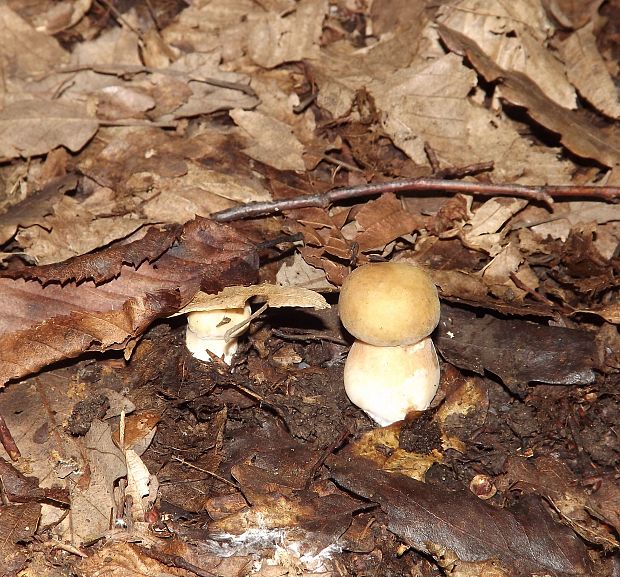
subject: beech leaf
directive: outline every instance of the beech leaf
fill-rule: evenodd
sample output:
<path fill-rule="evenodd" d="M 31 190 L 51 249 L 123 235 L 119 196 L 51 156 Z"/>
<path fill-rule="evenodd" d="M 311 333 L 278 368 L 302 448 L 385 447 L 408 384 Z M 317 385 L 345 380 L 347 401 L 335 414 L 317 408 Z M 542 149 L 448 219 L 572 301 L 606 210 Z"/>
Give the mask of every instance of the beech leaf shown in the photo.
<path fill-rule="evenodd" d="M 61 145 L 75 152 L 81 149 L 92 137 L 98 129 L 98 120 L 89 115 L 78 104 L 58 101 L 48 101 L 28 100 L 11 103 L 0 112 L 0 160 L 6 160 L 20 156 L 27 157 L 44 154 Z"/>

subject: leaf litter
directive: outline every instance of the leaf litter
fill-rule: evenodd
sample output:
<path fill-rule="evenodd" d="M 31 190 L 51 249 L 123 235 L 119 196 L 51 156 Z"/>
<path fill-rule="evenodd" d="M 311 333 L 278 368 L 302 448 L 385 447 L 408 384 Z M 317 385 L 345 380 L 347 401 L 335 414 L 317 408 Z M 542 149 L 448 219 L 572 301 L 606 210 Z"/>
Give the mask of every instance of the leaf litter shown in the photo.
<path fill-rule="evenodd" d="M 58 575 L 57 567 L 81 574 L 242 575 L 568 575 L 615 574 L 619 561 L 618 323 L 618 180 L 617 3 L 528 0 L 517 4 L 457 0 L 448 4 L 399 0 L 288 0 L 124 3 L 79 1 L 23 3 L 13 0 L 0 7 L 0 183 L 0 291 L 4 314 L 0 323 L 0 433 L 14 462 L 2 460 L 0 520 L 4 536 L 1 574 Z M 355 266 L 382 259 L 418 263 L 429 270 L 444 302 L 435 340 L 443 361 L 440 391 L 428 413 L 379 430 L 346 397 L 342 384 L 343 362 L 352 340 L 339 325 L 335 292 Z M 184 312 L 248 304 L 259 311 L 231 364 L 198 362 L 184 349 Z M 408 178 L 413 186 L 389 187 Z"/>

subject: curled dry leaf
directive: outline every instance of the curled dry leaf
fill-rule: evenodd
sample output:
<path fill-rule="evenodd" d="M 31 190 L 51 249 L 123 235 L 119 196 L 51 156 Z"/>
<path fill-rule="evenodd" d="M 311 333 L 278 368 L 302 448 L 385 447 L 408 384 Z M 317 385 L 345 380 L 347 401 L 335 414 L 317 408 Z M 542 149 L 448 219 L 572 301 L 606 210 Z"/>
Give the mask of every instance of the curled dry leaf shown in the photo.
<path fill-rule="evenodd" d="M 248 299 L 256 296 L 260 301 L 265 302 L 272 308 L 287 307 L 301 307 L 319 309 L 331 308 L 323 296 L 318 293 L 308 289 L 294 286 L 283 286 L 264 284 L 250 286 L 228 286 L 216 294 L 207 294 L 201 291 L 195 295 L 191 302 L 181 309 L 177 314 L 186 314 L 193 311 L 203 311 L 233 308 L 243 308 Z"/>
<path fill-rule="evenodd" d="M 475 42 L 456 31 L 440 26 L 440 35 L 450 50 L 467 57 L 477 71 L 489 82 L 497 82 L 501 88 L 501 97 L 512 104 L 526 109 L 531 118 L 546 128 L 560 135 L 561 143 L 573 153 L 584 158 L 594 159 L 611 168 L 620 162 L 620 136 L 615 132 L 605 132 L 574 111 L 564 108 L 547 97 L 533 80 L 519 72 L 510 72 L 496 65 Z"/>
<path fill-rule="evenodd" d="M 32 373 L 53 362 L 74 357 L 87 350 L 104 350 L 111 347 L 122 348 L 130 339 L 139 335 L 155 319 L 173 314 L 187 304 L 200 289 L 216 292 L 229 285 L 255 282 L 258 265 L 258 257 L 254 247 L 232 229 L 204 219 L 197 219 L 183 226 L 152 233 L 145 241 L 144 247 L 138 241 L 127 246 L 127 254 L 117 247 L 111 248 L 114 258 L 107 257 L 107 251 L 72 259 L 64 265 L 51 265 L 38 272 L 37 267 L 4 273 L 0 279 L 0 294 L 5 301 L 13 304 L 11 312 L 0 321 L 0 347 L 5 353 L 0 361 L 0 383 Z M 110 279 L 96 286 L 86 282 L 61 285 L 74 278 L 87 279 Z M 164 251 L 156 245 L 158 239 L 163 243 Z M 23 277 L 38 279 L 26 282 Z M 124 261 L 132 264 L 119 267 Z M 22 277 L 14 280 L 8 276 Z"/>
<path fill-rule="evenodd" d="M 475 42 L 495 64 L 510 72 L 520 72 L 528 77 L 539 86 L 546 96 L 566 108 L 571 109 L 576 107 L 576 98 L 575 89 L 568 81 L 562 64 L 546 46 L 547 39 L 553 29 L 541 3 L 537 1 L 527 1 L 512 3 L 506 3 L 499 0 L 459 0 L 452 4 L 441 7 L 438 22 Z"/>

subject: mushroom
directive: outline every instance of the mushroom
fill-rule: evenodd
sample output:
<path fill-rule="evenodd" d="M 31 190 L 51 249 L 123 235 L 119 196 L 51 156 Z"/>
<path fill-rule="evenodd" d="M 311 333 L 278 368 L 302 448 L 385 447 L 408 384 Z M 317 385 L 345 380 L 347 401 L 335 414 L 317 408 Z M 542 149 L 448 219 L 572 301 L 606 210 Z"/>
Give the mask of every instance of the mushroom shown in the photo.
<path fill-rule="evenodd" d="M 361 408 L 379 424 L 384 426 L 402 419 L 412 410 L 427 410 L 438 389 L 440 375 L 438 359 L 430 335 L 439 322 L 440 309 L 437 290 L 428 273 L 414 264 L 400 263 L 375 263 L 362 266 L 351 273 L 342 285 L 339 302 L 340 318 L 346 329 L 357 339 L 352 346 L 345 365 L 344 376 L 345 389 L 351 401 Z"/>
<path fill-rule="evenodd" d="M 230 364 L 233 355 L 236 351 L 238 346 L 237 337 L 246 331 L 249 325 L 248 321 L 251 315 L 251 307 L 247 305 L 242 308 L 219 309 L 203 311 L 196 311 L 188 313 L 188 324 L 186 332 L 186 346 L 195 358 L 208 362 L 212 360 L 208 351 Z M 226 338 L 225 334 L 236 326 L 242 324 L 239 328 Z"/>

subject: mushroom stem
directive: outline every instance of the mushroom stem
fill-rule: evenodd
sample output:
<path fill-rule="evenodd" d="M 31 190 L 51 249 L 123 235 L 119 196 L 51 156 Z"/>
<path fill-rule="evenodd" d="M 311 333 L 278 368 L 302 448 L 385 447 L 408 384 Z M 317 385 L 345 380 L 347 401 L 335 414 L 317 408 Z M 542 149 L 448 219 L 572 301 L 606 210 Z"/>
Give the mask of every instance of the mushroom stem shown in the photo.
<path fill-rule="evenodd" d="M 381 426 L 385 426 L 405 418 L 408 413 L 413 410 L 422 411 L 428 409 L 438 389 L 440 376 L 439 363 L 432 340 L 428 337 L 415 344 L 391 347 L 370 345 L 359 340 L 354 342 L 347 358 L 344 370 L 344 383 L 346 392 L 350 400 L 364 411 Z"/>

